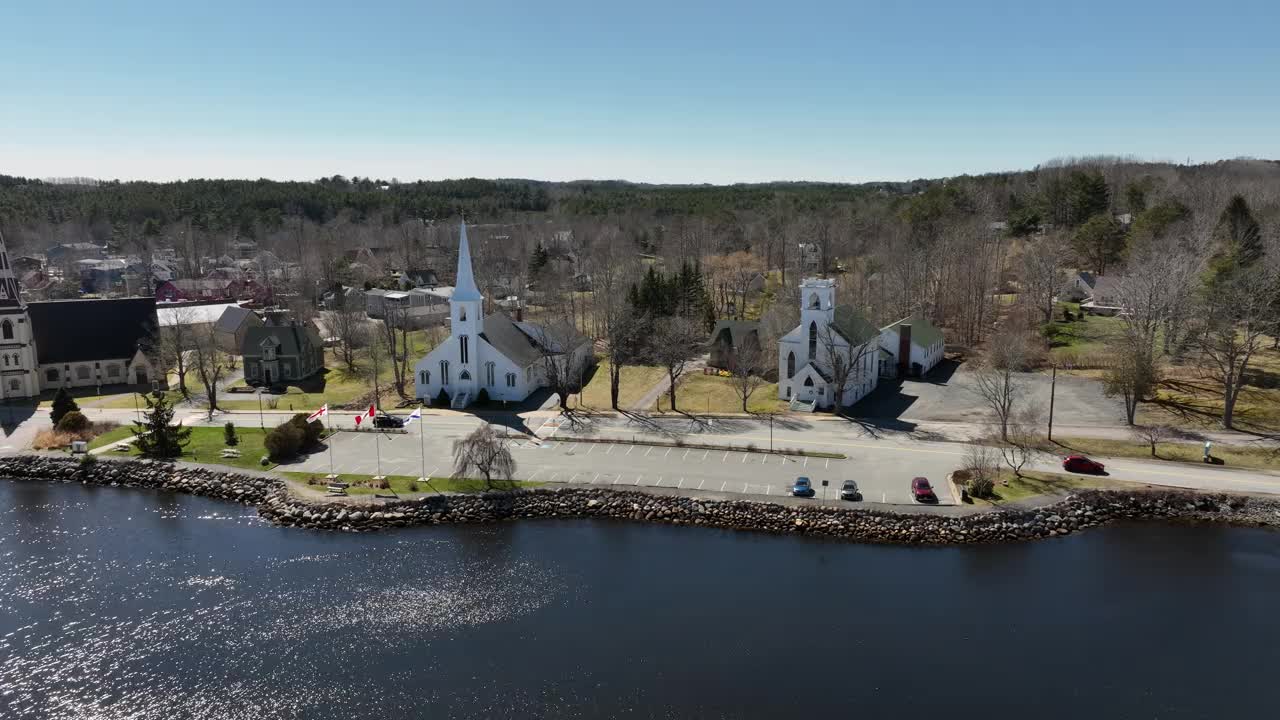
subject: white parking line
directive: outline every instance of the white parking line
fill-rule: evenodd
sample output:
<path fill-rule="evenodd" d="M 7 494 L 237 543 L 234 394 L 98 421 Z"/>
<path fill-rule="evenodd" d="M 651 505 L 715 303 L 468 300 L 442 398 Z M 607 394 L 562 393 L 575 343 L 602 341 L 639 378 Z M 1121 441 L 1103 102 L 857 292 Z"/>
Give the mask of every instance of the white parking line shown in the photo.
<path fill-rule="evenodd" d="M 641 480 L 643 476 L 642 475 L 638 475 L 635 484 L 637 486 L 639 485 Z"/>
<path fill-rule="evenodd" d="M 629 456 L 630 453 L 634 450 L 636 446 L 632 445 L 633 446 L 630 446 L 627 452 L 624 456 Z"/>
<path fill-rule="evenodd" d="M 557 477 L 559 476 L 559 473 L 554 473 L 550 479 L 551 482 L 555 482 Z"/>
<path fill-rule="evenodd" d="M 825 460 L 824 469 L 829 469 L 829 464 L 830 460 L 829 458 Z"/>
<path fill-rule="evenodd" d="M 729 453 L 727 450 L 724 454 L 724 455 L 722 458 L 722 462 L 725 462 L 727 459 Z"/>
<path fill-rule="evenodd" d="M 705 450 L 703 455 L 702 460 L 706 460 L 708 453 L 709 455 L 709 450 Z"/>
<path fill-rule="evenodd" d="M 576 478 L 579 473 L 574 473 L 571 477 L 567 482 L 572 483 L 576 481 Z"/>
<path fill-rule="evenodd" d="M 688 454 L 692 450 L 687 449 L 686 450 L 681 459 L 682 461 L 687 459 Z"/>
<path fill-rule="evenodd" d="M 646 451 L 645 455 L 646 457 L 649 455 L 653 448 L 652 446 L 649 446 Z"/>
<path fill-rule="evenodd" d="M 427 474 L 427 478 L 434 477 L 437 470 L 438 470 L 438 465 L 437 467 L 433 467 L 431 471 Z"/>
<path fill-rule="evenodd" d="M 591 484 L 595 484 L 598 479 L 599 479 L 600 475 L 600 473 L 596 473 L 591 482 Z"/>
<path fill-rule="evenodd" d="M 542 472 L 543 472 L 543 469 L 540 469 L 536 471 L 528 478 L 531 482 L 536 476 Z"/>
<path fill-rule="evenodd" d="M 749 457 L 748 454 L 744 453 L 743 456 L 742 463 L 745 463 Z"/>
<path fill-rule="evenodd" d="M 882 503 L 883 503 L 887 502 L 887 493 L 882 493 Z"/>
<path fill-rule="evenodd" d="M 771 493 L 771 485 L 766 485 L 766 495 L 770 495 Z"/>
<path fill-rule="evenodd" d="M 663 456 L 665 459 L 671 453 L 671 449 L 669 448 L 665 454 Z"/>
<path fill-rule="evenodd" d="M 803 467 L 807 467 L 808 460 L 807 456 L 804 461 Z"/>
<path fill-rule="evenodd" d="M 766 464 L 767 462 L 768 456 L 767 454 L 762 456 L 762 464 Z"/>
<path fill-rule="evenodd" d="M 596 446 L 595 444 L 591 444 L 591 446 L 588 451 L 587 455 L 590 455 L 594 450 Z"/>
<path fill-rule="evenodd" d="M 611 484 L 611 485 L 615 485 L 619 483 L 622 479 L 622 475 L 618 475 Z"/>
<path fill-rule="evenodd" d="M 722 485 L 721 492 L 723 492 L 724 491 L 726 486 L 727 486 L 727 481 L 725 481 Z"/>
<path fill-rule="evenodd" d="M 697 489 L 700 490 L 703 488 L 703 484 L 705 483 L 705 477 L 699 484 Z"/>
<path fill-rule="evenodd" d="M 615 446 L 611 444 L 610 444 L 606 451 L 606 455 L 612 454 L 611 453 Z"/>
<path fill-rule="evenodd" d="M 660 487 L 663 479 L 663 476 L 659 476 L 658 480 L 654 487 Z"/>
<path fill-rule="evenodd" d="M 677 486 L 678 488 L 682 488 L 684 477 L 681 477 L 679 482 Z"/>

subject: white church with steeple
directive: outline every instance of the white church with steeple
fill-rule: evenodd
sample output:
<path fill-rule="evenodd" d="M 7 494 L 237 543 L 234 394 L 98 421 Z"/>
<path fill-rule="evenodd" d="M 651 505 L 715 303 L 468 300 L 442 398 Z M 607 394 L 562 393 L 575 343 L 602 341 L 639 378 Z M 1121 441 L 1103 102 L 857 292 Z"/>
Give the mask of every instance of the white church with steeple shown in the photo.
<path fill-rule="evenodd" d="M 484 298 L 475 283 L 466 226 L 461 224 L 455 288 L 450 303 L 450 336 L 415 365 L 415 396 L 426 404 L 435 402 L 443 390 L 453 408 L 465 408 L 483 395 L 492 401 L 520 402 L 547 385 L 548 363 L 557 363 L 559 368 L 585 369 L 592 361 L 591 342 L 575 330 L 542 326 L 515 320 L 500 312 L 484 315 Z"/>

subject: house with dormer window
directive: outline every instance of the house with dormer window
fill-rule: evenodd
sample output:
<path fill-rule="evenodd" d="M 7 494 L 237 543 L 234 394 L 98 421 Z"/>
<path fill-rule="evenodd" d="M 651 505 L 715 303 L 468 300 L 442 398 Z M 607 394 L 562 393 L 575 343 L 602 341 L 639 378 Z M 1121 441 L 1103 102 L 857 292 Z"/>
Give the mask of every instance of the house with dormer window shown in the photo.
<path fill-rule="evenodd" d="M 310 325 L 304 325 L 294 320 L 284 320 L 278 316 L 269 320 L 270 324 L 259 326 L 251 326 L 245 329 L 242 343 L 243 367 L 247 384 L 258 386 L 269 386 L 280 383 L 292 383 L 304 380 L 323 370 L 323 345 L 317 330 Z"/>

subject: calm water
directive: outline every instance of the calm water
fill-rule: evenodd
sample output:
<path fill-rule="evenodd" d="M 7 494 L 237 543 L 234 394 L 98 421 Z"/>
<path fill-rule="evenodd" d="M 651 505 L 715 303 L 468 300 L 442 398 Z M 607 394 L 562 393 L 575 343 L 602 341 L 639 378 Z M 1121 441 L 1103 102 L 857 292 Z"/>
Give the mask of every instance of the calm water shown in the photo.
<path fill-rule="evenodd" d="M 432 528 L 359 536 L 271 528 L 243 508 L 199 499 L 124 490 L 0 482 L 0 718 L 659 717 L 1082 717 L 1147 718 L 1275 716 L 1275 675 L 1280 668 L 1280 534 L 1265 531 L 1147 526 L 1113 528 L 1049 542 L 992 548 L 934 550 L 870 547 L 682 528 L 585 522 L 540 522 L 481 528 Z"/>

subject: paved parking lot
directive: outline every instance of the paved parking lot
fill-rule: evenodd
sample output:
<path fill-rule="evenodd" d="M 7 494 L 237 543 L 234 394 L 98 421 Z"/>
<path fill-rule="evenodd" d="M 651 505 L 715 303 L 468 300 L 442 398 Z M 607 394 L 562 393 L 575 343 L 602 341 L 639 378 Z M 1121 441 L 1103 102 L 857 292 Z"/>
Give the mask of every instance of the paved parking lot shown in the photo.
<path fill-rule="evenodd" d="M 942 504 L 955 504 L 944 477 L 955 462 L 955 457 L 922 456 L 925 462 L 887 463 L 851 451 L 849 459 L 808 458 L 730 451 L 552 440 L 540 443 L 526 440 L 510 440 L 517 467 L 516 479 L 555 483 L 571 483 L 602 486 L 674 488 L 770 497 L 786 495 L 797 476 L 809 476 L 821 499 L 823 479 L 829 481 L 827 501 L 838 501 L 839 486 L 846 479 L 856 479 L 867 503 L 913 504 L 908 485 L 914 475 L 925 475 L 933 482 Z M 332 466 L 337 473 L 409 475 L 443 476 L 453 472 L 450 441 L 412 432 L 406 435 L 340 432 L 332 440 Z M 329 473 L 331 456 L 326 451 L 280 469 L 304 472 Z"/>

